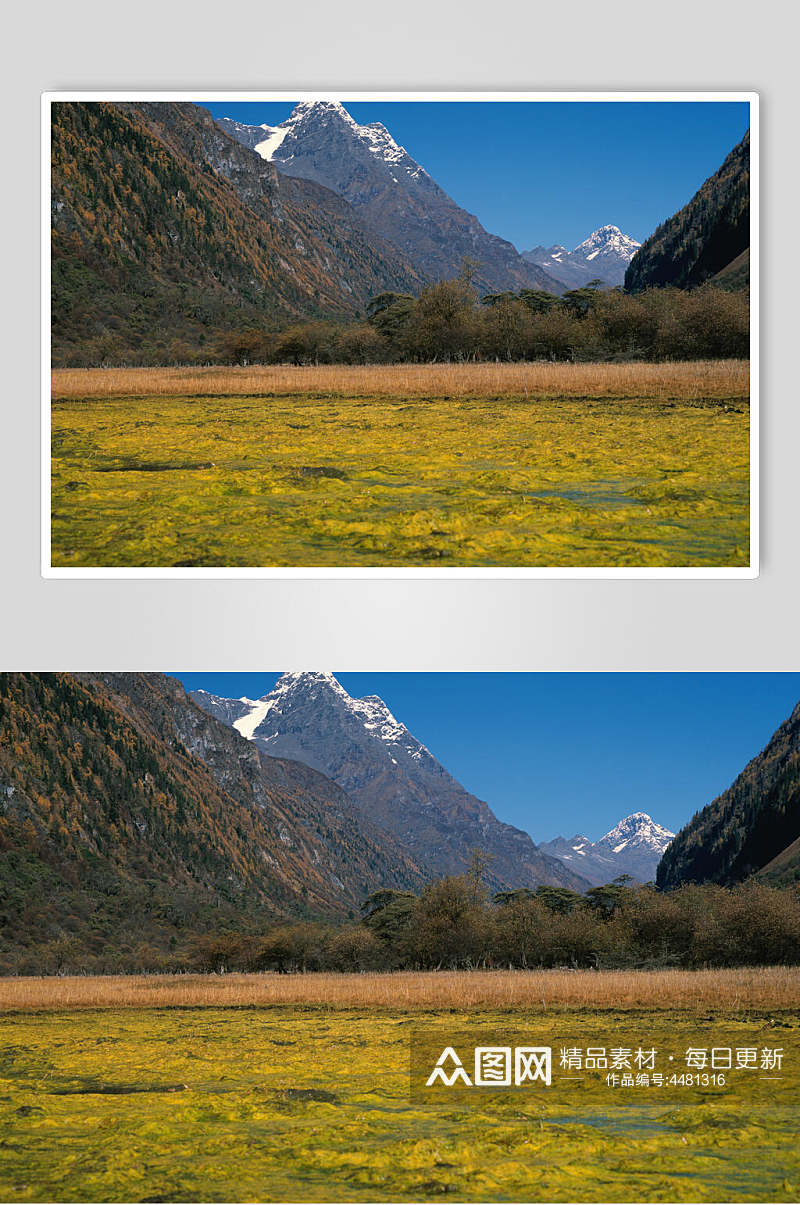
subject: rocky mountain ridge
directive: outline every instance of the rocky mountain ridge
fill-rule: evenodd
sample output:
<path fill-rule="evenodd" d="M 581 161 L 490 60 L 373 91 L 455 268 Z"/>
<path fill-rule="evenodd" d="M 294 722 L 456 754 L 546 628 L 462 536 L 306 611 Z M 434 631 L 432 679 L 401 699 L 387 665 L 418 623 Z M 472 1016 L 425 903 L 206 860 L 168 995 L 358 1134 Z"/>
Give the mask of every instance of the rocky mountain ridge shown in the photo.
<path fill-rule="evenodd" d="M 261 700 L 227 700 L 199 691 L 191 695 L 204 708 L 229 723 L 266 753 L 301 760 L 338 782 L 372 823 L 392 834 L 420 862 L 437 874 L 462 872 L 469 864 L 475 848 L 491 855 L 487 879 L 495 889 L 533 887 L 546 882 L 584 891 L 588 882 L 557 859 L 541 852 L 526 833 L 497 819 L 487 804 L 466 791 L 376 695 L 353 700 L 331 673 L 286 673 Z"/>
<path fill-rule="evenodd" d="M 534 264 L 526 262 L 509 242 L 487 232 L 475 216 L 464 211 L 396 141 L 381 123 L 359 126 L 339 101 L 301 101 L 280 126 L 247 126 L 228 118 L 217 119 L 221 129 L 274 165 L 281 174 L 314 181 L 332 190 L 348 202 L 370 230 L 391 246 L 428 282 L 457 277 L 466 259 L 477 263 L 473 281 L 481 292 L 538 288 L 563 293 L 563 285 Z"/>

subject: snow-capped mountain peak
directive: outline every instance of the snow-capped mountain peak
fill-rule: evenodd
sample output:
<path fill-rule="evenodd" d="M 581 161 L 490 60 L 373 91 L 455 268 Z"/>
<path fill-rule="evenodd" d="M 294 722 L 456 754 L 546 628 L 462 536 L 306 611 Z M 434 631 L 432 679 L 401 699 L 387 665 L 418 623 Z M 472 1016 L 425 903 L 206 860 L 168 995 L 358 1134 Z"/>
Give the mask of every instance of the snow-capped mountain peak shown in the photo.
<path fill-rule="evenodd" d="M 627 875 L 635 880 L 646 882 L 653 879 L 661 856 L 674 835 L 667 829 L 653 820 L 647 813 L 639 811 L 624 818 L 598 841 L 594 843 L 581 834 L 569 840 L 560 837 L 540 845 L 541 849 L 557 857 L 573 869 L 578 871 L 597 885 L 611 882 L 620 875 Z"/>
<path fill-rule="evenodd" d="M 375 695 L 358 698 L 351 697 L 331 672 L 300 671 L 283 673 L 269 693 L 256 700 L 243 697 L 237 701 L 241 706 L 231 726 L 248 740 L 256 740 L 264 745 L 278 736 L 265 722 L 273 711 L 282 713 L 302 702 L 305 706 L 316 705 L 328 696 L 328 706 L 333 704 L 346 716 L 364 730 L 365 734 L 393 747 L 396 753 L 398 747 L 415 761 L 431 754 L 392 713 L 384 701 Z"/>
<path fill-rule="evenodd" d="M 610 254 L 625 259 L 628 263 L 640 246 L 637 241 L 625 234 L 615 225 L 604 225 L 591 233 L 587 238 L 573 249 L 572 254 L 581 256 L 589 261 L 600 255 Z"/>
<path fill-rule="evenodd" d="M 626 849 L 651 849 L 661 854 L 674 836 L 672 832 L 656 822 L 646 813 L 639 811 L 627 816 L 601 838 L 596 844 L 610 849 L 616 854 Z"/>
<path fill-rule="evenodd" d="M 300 101 L 285 121 L 274 127 L 261 125 L 266 136 L 252 147 L 263 158 L 284 165 L 292 160 L 303 142 L 311 136 L 314 127 L 338 126 L 379 163 L 383 163 L 389 172 L 403 171 L 410 179 L 418 179 L 424 171 L 393 138 L 385 126 L 379 121 L 360 126 L 339 101 L 330 100 Z M 392 175 L 393 182 L 398 180 Z"/>
<path fill-rule="evenodd" d="M 460 208 L 379 120 L 360 125 L 340 101 L 329 99 L 300 101 L 280 125 L 247 125 L 230 118 L 219 118 L 216 123 L 225 133 L 273 164 L 279 176 L 310 181 L 336 193 L 354 210 L 358 220 L 396 251 L 424 283 L 450 278 L 462 270 L 465 257 L 478 261 L 475 283 L 480 292 L 536 287 L 562 293 L 563 286 L 532 263 L 524 261 L 511 243 L 485 230 L 476 216 Z"/>
<path fill-rule="evenodd" d="M 352 698 L 349 700 L 351 711 L 362 720 L 365 729 L 386 742 L 394 742 L 405 737 L 410 738 L 410 734 L 404 725 L 397 721 L 384 701 L 377 696 L 372 695 L 357 699 Z"/>
<path fill-rule="evenodd" d="M 298 671 L 284 672 L 278 680 L 270 693 L 271 695 L 285 693 L 290 690 L 299 687 L 306 689 L 318 686 L 326 686 L 341 694 L 347 695 L 342 686 L 331 672 Z"/>
<path fill-rule="evenodd" d="M 589 236 L 570 251 L 558 244 L 548 247 L 539 246 L 523 253 L 523 258 L 541 267 L 571 288 L 581 287 L 594 278 L 602 280 L 605 284 L 613 286 L 622 284 L 627 267 L 640 245 L 636 240 L 622 232 L 617 225 L 607 224 L 593 231 Z"/>
<path fill-rule="evenodd" d="M 332 113 L 354 123 L 352 118 L 340 101 L 336 100 L 321 100 L 304 100 L 297 103 L 288 120 L 297 120 L 311 113 Z"/>
<path fill-rule="evenodd" d="M 352 697 L 331 673 L 283 673 L 270 692 L 258 700 L 227 700 L 193 691 L 193 698 L 208 712 L 232 726 L 269 757 L 304 763 L 335 781 L 365 813 L 370 822 L 400 838 L 432 873 L 462 873 L 476 847 L 491 853 L 491 883 L 496 889 L 550 883 L 582 890 L 588 885 L 578 869 L 540 853 L 527 833 L 497 820 L 487 803 L 470 794 L 392 712 L 380 696 Z"/>

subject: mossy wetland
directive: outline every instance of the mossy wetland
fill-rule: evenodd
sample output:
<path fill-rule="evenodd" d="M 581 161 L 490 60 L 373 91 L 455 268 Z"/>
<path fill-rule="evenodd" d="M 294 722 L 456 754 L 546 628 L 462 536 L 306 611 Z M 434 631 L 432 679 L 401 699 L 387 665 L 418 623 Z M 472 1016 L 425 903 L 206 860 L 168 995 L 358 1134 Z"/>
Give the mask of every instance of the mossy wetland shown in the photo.
<path fill-rule="evenodd" d="M 0 1196 L 5 1201 L 415 1201 L 450 1195 L 458 1201 L 796 1201 L 800 1164 L 796 1141 L 798 1020 L 796 1012 L 541 1008 L 470 1013 L 450 1009 L 419 1011 L 278 1007 L 136 1008 L 5 1014 L 0 1035 Z M 722 1032 L 736 1044 L 783 1047 L 788 1066 L 783 1078 L 766 1080 L 753 1073 L 744 1088 L 610 1089 L 599 1074 L 559 1085 L 429 1103 L 408 1092 L 410 1035 L 421 1031 L 444 1047 L 456 1032 L 490 1044 L 510 1029 L 539 1044 L 568 1045 L 672 1048 L 688 1041 L 711 1046 Z"/>
<path fill-rule="evenodd" d="M 55 567 L 743 567 L 749 563 L 749 403 L 742 379 L 726 364 L 663 384 L 645 364 L 640 395 L 630 390 L 637 370 L 626 365 L 625 386 L 614 391 L 614 377 L 531 379 L 532 392 L 515 377 L 482 395 L 473 370 L 431 376 L 429 393 L 421 376 L 401 395 L 393 394 L 392 369 L 373 369 L 347 392 L 329 387 L 323 375 L 314 391 L 312 370 L 298 370 L 295 389 L 267 378 L 262 392 L 116 394 L 80 390 L 79 373 L 66 392 L 55 391 L 52 413 L 52 562 Z"/>

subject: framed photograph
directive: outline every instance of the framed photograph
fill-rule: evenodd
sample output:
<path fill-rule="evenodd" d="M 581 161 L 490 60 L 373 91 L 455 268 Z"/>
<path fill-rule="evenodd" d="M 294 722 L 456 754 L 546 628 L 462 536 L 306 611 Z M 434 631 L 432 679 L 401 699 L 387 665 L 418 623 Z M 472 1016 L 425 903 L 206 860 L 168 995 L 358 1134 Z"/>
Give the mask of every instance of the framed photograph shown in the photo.
<path fill-rule="evenodd" d="M 3 1103 L 0 1190 L 3 1202 L 433 1202 L 447 1196 L 458 1202 L 793 1202 L 800 1171 L 800 674 L 193 672 L 182 673 L 0 673 L 0 1097 Z"/>
<path fill-rule="evenodd" d="M 43 97 L 43 422 L 42 573 L 49 577 L 755 577 L 758 571 L 758 101 L 755 93 L 212 93 L 49 93 Z"/>

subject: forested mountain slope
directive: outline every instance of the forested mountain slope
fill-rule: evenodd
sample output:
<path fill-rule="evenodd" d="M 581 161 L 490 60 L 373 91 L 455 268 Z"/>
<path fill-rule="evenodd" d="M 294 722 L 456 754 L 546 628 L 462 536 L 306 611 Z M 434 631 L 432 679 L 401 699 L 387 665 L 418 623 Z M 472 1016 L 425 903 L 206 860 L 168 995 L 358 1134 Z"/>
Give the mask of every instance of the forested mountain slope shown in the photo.
<path fill-rule="evenodd" d="M 686 288 L 698 286 L 725 270 L 750 246 L 750 134 L 749 129 L 741 142 L 731 151 L 718 171 L 705 182 L 687 205 L 658 227 L 635 254 L 625 274 L 625 288 L 634 293 L 650 287 L 671 286 Z M 745 288 L 749 277 L 739 281 Z"/>
<path fill-rule="evenodd" d="M 354 317 L 373 295 L 387 289 L 411 290 L 421 282 L 395 251 L 374 237 L 341 198 L 319 186 L 290 185 L 283 191 L 276 168 L 223 133 L 203 108 L 185 103 L 126 104 L 58 102 L 52 106 L 52 314 L 54 363 L 90 363 L 118 359 L 152 362 L 186 359 L 214 343 L 221 333 L 255 325 L 272 329 L 300 316 Z"/>
<path fill-rule="evenodd" d="M 397 842 L 371 828 L 339 787 L 305 765 L 265 757 L 252 745 L 193 705 L 178 682 L 157 675 L 1 674 L 0 689 L 0 953 L 70 939 L 95 952 L 115 943 L 131 952 L 141 942 L 165 948 L 193 933 L 236 926 L 258 930 L 282 917 L 343 916 L 356 911 L 364 897 L 379 886 L 415 887 L 424 875 Z"/>
<path fill-rule="evenodd" d="M 800 707 L 799 703 L 786 722 L 778 729 L 762 752 L 752 759 L 730 787 L 699 813 L 679 832 L 665 852 L 657 871 L 657 882 L 660 887 L 676 887 L 685 882 L 735 883 L 762 870 L 800 837 Z"/>

